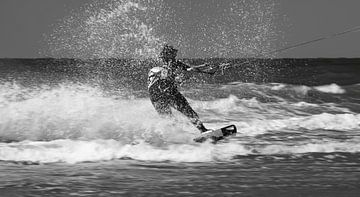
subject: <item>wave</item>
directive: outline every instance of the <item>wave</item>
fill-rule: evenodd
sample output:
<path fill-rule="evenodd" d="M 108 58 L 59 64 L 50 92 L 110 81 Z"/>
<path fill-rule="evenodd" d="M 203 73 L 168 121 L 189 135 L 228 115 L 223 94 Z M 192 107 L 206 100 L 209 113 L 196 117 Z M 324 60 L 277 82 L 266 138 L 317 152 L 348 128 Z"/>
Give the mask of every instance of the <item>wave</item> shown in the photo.
<path fill-rule="evenodd" d="M 317 152 L 345 152 L 356 153 L 360 151 L 357 134 L 360 129 L 360 114 L 353 113 L 332 103 L 308 103 L 304 101 L 297 101 L 293 102 L 286 100 L 274 102 L 263 102 L 256 97 L 248 98 L 241 98 L 230 94 L 224 98 L 215 98 L 207 101 L 189 100 L 192 105 L 209 128 L 217 128 L 230 124 L 235 124 L 239 130 L 239 136 L 232 138 L 226 143 L 214 145 L 209 143 L 196 144 L 191 140 L 198 132 L 185 117 L 180 115 L 176 111 L 173 119 L 164 119 L 159 117 L 148 98 L 129 98 L 122 90 L 117 94 L 108 94 L 100 88 L 82 84 L 60 84 L 55 87 L 39 87 L 35 88 L 23 87 L 16 84 L 0 84 L 0 141 L 4 142 L 13 141 L 12 143 L 0 143 L 0 161 L 53 163 L 58 162 L 75 163 L 89 161 L 93 162 L 126 158 L 147 161 L 204 162 L 228 161 L 240 156 L 256 155 L 299 154 Z M 288 139 L 278 141 L 274 145 L 271 140 L 261 144 L 256 140 L 264 134 L 277 138 L 289 132 L 301 133 L 302 140 L 295 141 Z M 326 130 L 335 130 L 345 135 L 356 133 L 353 137 L 349 137 L 347 141 L 337 141 L 330 136 L 315 137 L 317 133 Z M 307 133 L 312 133 L 311 138 L 306 138 Z"/>
<path fill-rule="evenodd" d="M 283 103 L 287 104 L 292 103 L 306 102 L 308 103 L 322 105 L 332 103 L 338 103 L 337 106 L 342 105 L 340 103 L 353 102 L 353 95 L 358 92 L 358 88 L 354 86 L 350 86 L 342 87 L 336 84 L 325 85 L 321 86 L 314 86 L 296 85 L 277 83 L 267 83 L 261 84 L 249 83 L 234 82 L 220 86 L 219 91 L 223 94 L 231 94 L 241 98 L 249 99 L 254 98 L 263 103 Z"/>
<path fill-rule="evenodd" d="M 346 91 L 342 88 L 336 84 L 329 84 L 331 85 L 327 85 L 314 87 L 316 90 L 327 93 L 338 94 L 344 94 Z"/>
<path fill-rule="evenodd" d="M 16 85 L 11 87 L 8 86 L 0 88 L 0 129 L 0 137 L 3 141 L 40 140 L 69 139 L 120 139 L 124 141 L 131 141 L 136 138 L 152 138 L 156 136 L 160 137 L 167 134 L 170 135 L 184 130 L 195 131 L 186 119 L 163 119 L 158 116 L 148 99 L 127 99 L 120 96 L 107 96 L 101 89 L 81 84 L 65 84 L 55 88 L 44 88 L 34 89 L 22 88 Z"/>
<path fill-rule="evenodd" d="M 284 119 L 258 119 L 247 121 L 239 122 L 235 123 L 238 125 L 240 132 L 244 134 L 253 136 L 263 134 L 270 132 L 279 131 L 298 131 L 302 129 L 313 131 L 322 130 L 350 131 L 355 131 L 360 129 L 360 114 L 333 114 L 324 113 L 315 115 L 302 117 L 292 117 Z"/>
<path fill-rule="evenodd" d="M 273 90 L 280 90 L 284 89 L 289 88 L 301 93 L 306 94 L 311 90 L 315 90 L 320 92 L 334 94 L 343 94 L 347 91 L 340 86 L 334 83 L 333 84 L 318 86 L 311 87 L 303 85 L 295 85 L 277 84 L 272 84 L 275 85 L 270 88 Z"/>
<path fill-rule="evenodd" d="M 247 99 L 242 97 L 241 99 L 234 95 L 230 94 L 227 98 L 218 98 L 214 100 L 206 101 L 201 101 L 191 100 L 192 105 L 201 112 L 206 114 L 214 112 L 225 116 L 237 114 L 240 120 L 259 119 L 265 119 L 284 118 L 302 116 L 307 116 L 315 114 L 328 113 L 334 114 L 353 113 L 349 109 L 339 106 L 334 103 L 309 103 L 302 101 L 296 102 L 298 101 L 292 102 L 284 100 L 276 102 L 262 102 L 257 98 L 255 97 Z"/>
<path fill-rule="evenodd" d="M 356 153 L 360 152 L 360 144 L 356 142 L 315 142 L 295 145 L 287 144 L 266 145 L 250 144 L 242 144 L 233 142 L 215 145 L 206 143 L 198 145 L 188 144 L 175 144 L 159 147 L 141 141 L 135 144 L 127 144 L 114 140 L 96 140 L 90 141 L 68 140 L 55 140 L 49 142 L 27 141 L 5 144 L 0 142 L 0 160 L 4 161 L 19 162 L 46 163 L 53 163 L 57 162 L 72 163 L 105 161 L 117 159 L 131 159 L 145 161 L 153 161 L 160 162 L 164 161 L 179 162 L 215 162 L 230 161 L 239 156 L 260 155 L 292 155 L 310 153 L 330 153 L 337 152 Z"/>
<path fill-rule="evenodd" d="M 244 89 L 263 90 L 271 90 L 275 91 L 284 90 L 293 90 L 297 92 L 306 94 L 308 91 L 312 90 L 316 90 L 321 92 L 337 94 L 342 94 L 346 92 L 342 87 L 334 83 L 326 85 L 318 86 L 295 85 L 291 84 L 277 83 L 266 83 L 262 84 L 250 83 L 236 82 L 232 82 L 222 86 L 224 87 L 222 88 L 240 87 Z"/>
<path fill-rule="evenodd" d="M 0 90 L 0 141 L 40 140 L 71 139 L 113 139 L 128 142 L 138 139 L 145 140 L 159 138 L 164 141 L 181 142 L 188 142 L 197 131 L 186 118 L 175 111 L 173 119 L 164 119 L 158 116 L 148 98 L 123 98 L 120 90 L 118 95 L 108 95 L 99 88 L 81 84 L 63 84 L 56 87 L 25 88 L 15 84 L 2 84 Z M 339 107 L 335 104 L 330 103 L 316 104 L 304 102 L 290 102 L 286 101 L 278 102 L 261 102 L 257 98 L 241 99 L 234 95 L 230 95 L 226 98 L 218 98 L 208 101 L 190 100 L 191 105 L 199 113 L 201 118 L 209 128 L 218 128 L 230 124 L 234 124 L 241 128 L 244 133 L 255 135 L 267 132 L 271 130 L 293 129 L 295 130 L 300 128 L 309 130 L 324 129 L 349 130 L 359 128 L 359 115 L 353 113 L 347 109 Z"/>

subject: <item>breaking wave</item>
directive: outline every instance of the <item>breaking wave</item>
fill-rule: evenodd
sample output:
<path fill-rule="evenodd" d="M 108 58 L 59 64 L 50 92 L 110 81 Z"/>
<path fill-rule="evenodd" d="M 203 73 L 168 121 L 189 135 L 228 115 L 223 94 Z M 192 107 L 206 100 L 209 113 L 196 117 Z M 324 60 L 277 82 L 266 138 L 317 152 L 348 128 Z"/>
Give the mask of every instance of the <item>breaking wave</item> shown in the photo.
<path fill-rule="evenodd" d="M 14 143 L 0 144 L 0 160 L 4 161 L 23 162 L 45 163 L 64 162 L 68 163 L 93 162 L 120 159 L 132 159 L 146 161 L 160 161 L 183 162 L 209 162 L 230 161 L 239 156 L 256 155 L 287 155 L 311 153 L 332 153 L 337 152 L 356 153 L 360 152 L 360 145 L 356 142 L 317 142 L 295 145 L 278 144 L 276 145 L 255 145 L 235 143 L 229 143 L 214 145 L 205 143 L 200 145 L 180 144 L 175 144 L 164 147 L 156 147 L 144 142 L 140 142 L 136 144 L 124 144 L 115 140 L 95 140 L 91 141 L 57 140 L 47 142 L 42 142 L 26 141 Z"/>
<path fill-rule="evenodd" d="M 316 90 L 327 93 L 338 94 L 342 94 L 346 92 L 345 90 L 336 84 L 332 84 L 328 85 L 320 86 L 315 87 Z"/>
<path fill-rule="evenodd" d="M 256 155 L 295 154 L 318 152 L 326 153 L 331 152 L 343 152 L 356 153 L 360 151 L 358 135 L 360 130 L 360 115 L 352 112 L 346 108 L 338 106 L 332 103 L 309 103 L 302 101 L 288 100 L 284 96 L 270 102 L 264 102 L 255 97 L 249 98 L 241 98 L 231 94 L 224 98 L 214 98 L 210 100 L 202 101 L 193 98 L 189 99 L 190 103 L 195 109 L 208 127 L 217 128 L 230 124 L 235 124 L 239 130 L 238 136 L 231 138 L 228 142 L 214 145 L 210 143 L 196 144 L 191 140 L 198 132 L 185 118 L 176 111 L 174 119 L 163 119 L 158 116 L 147 98 L 140 98 L 125 96 L 119 89 L 119 94 L 109 94 L 100 88 L 82 84 L 74 84 L 64 83 L 52 88 L 47 86 L 28 88 L 15 83 L 2 83 L 0 89 L 0 160 L 20 162 L 37 162 L 44 163 L 61 162 L 72 163 L 130 158 L 137 160 L 187 162 L 205 162 L 228 161 L 238 156 Z M 253 85 L 253 89 L 265 95 L 273 96 Z M 224 91 L 223 86 L 212 91 Z M 333 136 L 326 132 L 337 131 Z"/>
<path fill-rule="evenodd" d="M 342 94 L 346 93 L 345 89 L 344 89 L 340 86 L 336 84 L 332 84 L 328 85 L 325 85 L 312 87 L 301 85 L 303 86 L 292 86 L 291 88 L 295 90 L 296 91 L 304 93 L 302 94 L 307 94 L 309 90 L 314 90 L 325 93 L 336 94 Z M 286 88 L 287 88 L 288 85 L 284 84 L 277 84 L 270 89 L 275 90 L 280 90 Z"/>
<path fill-rule="evenodd" d="M 14 84 L 8 84 L 0 87 L 0 116 L 2 117 L 0 121 L 0 139 L 8 141 L 14 140 L 18 141 L 25 140 L 49 140 L 69 138 L 72 139 L 103 139 L 120 139 L 124 141 L 131 141 L 135 138 L 145 138 L 160 137 L 167 127 L 172 124 L 173 132 L 189 127 L 188 123 L 183 124 L 181 119 L 175 122 L 166 119 L 162 119 L 157 115 L 148 99 L 132 99 L 122 98 L 121 94 L 118 96 L 107 96 L 101 89 L 84 85 L 80 85 L 64 84 L 54 88 L 45 87 L 32 89 L 22 88 L 18 85 Z M 171 133 L 171 129 L 166 129 L 167 132 Z"/>

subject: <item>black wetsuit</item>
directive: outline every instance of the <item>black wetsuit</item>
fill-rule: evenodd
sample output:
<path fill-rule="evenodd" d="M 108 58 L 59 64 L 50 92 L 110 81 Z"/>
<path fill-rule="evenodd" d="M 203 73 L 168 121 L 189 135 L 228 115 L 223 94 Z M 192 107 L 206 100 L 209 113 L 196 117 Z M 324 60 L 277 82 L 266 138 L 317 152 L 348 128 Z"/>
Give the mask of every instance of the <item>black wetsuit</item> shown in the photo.
<path fill-rule="evenodd" d="M 199 119 L 197 114 L 191 107 L 188 102 L 182 94 L 178 91 L 177 86 L 176 78 L 184 72 L 189 66 L 178 61 L 174 62 L 170 62 L 169 65 L 164 65 L 159 67 L 155 67 L 150 70 L 148 77 L 148 81 L 149 83 L 148 88 L 150 95 L 150 99 L 152 103 L 156 110 L 160 115 L 171 116 L 171 107 L 179 111 L 190 119 L 193 124 L 202 132 L 207 131 Z"/>

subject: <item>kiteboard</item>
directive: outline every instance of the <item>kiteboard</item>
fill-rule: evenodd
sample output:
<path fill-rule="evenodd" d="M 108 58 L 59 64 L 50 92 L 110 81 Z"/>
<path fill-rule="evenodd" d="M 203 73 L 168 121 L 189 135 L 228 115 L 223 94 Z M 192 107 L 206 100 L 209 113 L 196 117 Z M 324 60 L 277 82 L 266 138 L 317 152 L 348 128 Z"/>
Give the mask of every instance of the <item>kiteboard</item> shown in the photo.
<path fill-rule="evenodd" d="M 200 143 L 204 142 L 209 139 L 212 140 L 212 143 L 216 143 L 216 142 L 225 138 L 229 136 L 234 135 L 237 133 L 237 129 L 235 125 L 230 125 L 219 129 L 207 131 L 202 133 L 194 139 L 195 142 L 199 142 Z"/>

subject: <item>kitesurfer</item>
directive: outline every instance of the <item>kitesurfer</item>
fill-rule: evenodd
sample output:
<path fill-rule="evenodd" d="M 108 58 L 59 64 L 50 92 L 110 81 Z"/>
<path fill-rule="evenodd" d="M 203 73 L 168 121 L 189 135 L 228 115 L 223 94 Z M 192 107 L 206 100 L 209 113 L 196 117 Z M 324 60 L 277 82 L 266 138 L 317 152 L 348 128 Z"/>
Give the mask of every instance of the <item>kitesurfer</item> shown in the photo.
<path fill-rule="evenodd" d="M 201 132 L 209 131 L 203 124 L 200 120 L 198 115 L 192 108 L 189 104 L 185 97 L 180 93 L 177 86 L 183 79 L 187 72 L 193 72 L 200 71 L 199 67 L 200 68 L 205 66 L 208 64 L 204 64 L 199 66 L 190 66 L 180 61 L 176 60 L 177 52 L 179 51 L 172 46 L 165 44 L 160 53 L 159 57 L 162 61 L 163 65 L 154 67 L 149 71 L 148 78 L 148 88 L 150 96 L 150 100 L 158 113 L 163 116 L 172 116 L 171 107 L 179 111 L 190 119 L 191 123 L 195 125 L 197 129 Z"/>

